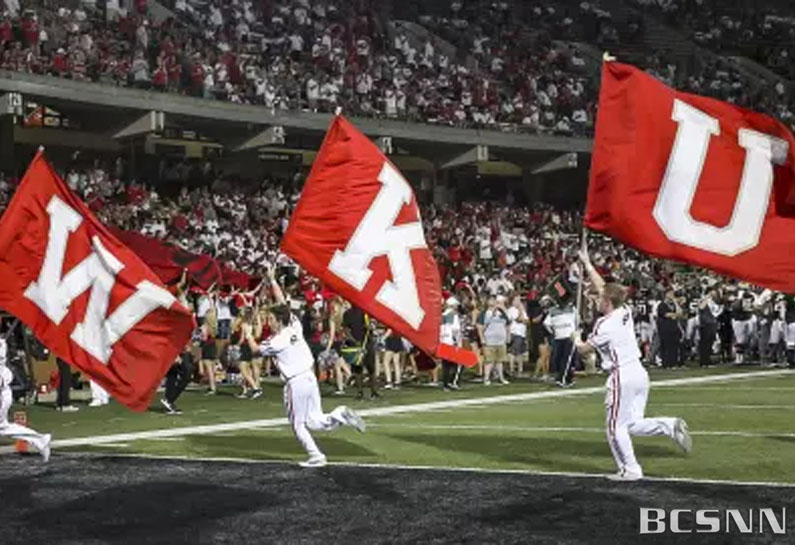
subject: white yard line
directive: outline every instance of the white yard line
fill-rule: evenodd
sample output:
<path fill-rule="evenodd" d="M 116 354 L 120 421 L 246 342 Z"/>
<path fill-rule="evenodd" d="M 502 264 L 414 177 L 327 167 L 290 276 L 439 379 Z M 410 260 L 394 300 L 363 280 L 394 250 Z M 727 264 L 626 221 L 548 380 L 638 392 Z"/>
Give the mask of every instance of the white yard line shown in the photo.
<path fill-rule="evenodd" d="M 435 466 L 350 462 L 333 462 L 329 461 L 328 466 L 417 471 L 425 471 L 459 473 L 473 473 L 502 475 L 521 475 L 549 477 L 592 478 L 604 479 L 608 474 L 577 472 L 560 472 L 536 470 Z M 323 468 L 309 469 L 300 468 L 296 463 L 292 463 L 281 460 L 264 460 L 245 458 L 207 457 L 154 455 L 134 453 L 81 453 L 73 455 L 88 458 L 128 458 L 171 461 L 254 464 L 283 466 L 300 471 L 323 471 Z M 737 486 L 791 488 L 795 487 L 795 483 L 754 481 L 744 481 L 666 477 L 654 477 L 646 476 L 643 481 L 703 484 Z M 616 484 L 616 486 L 628 486 L 625 484 Z"/>
<path fill-rule="evenodd" d="M 443 431 L 462 430 L 471 431 L 545 433 L 554 433 L 567 432 L 604 434 L 606 429 L 599 427 L 554 427 L 484 425 L 453 424 L 449 425 L 384 423 L 374 423 L 367 425 L 371 428 L 386 429 L 436 430 Z M 729 430 L 702 430 L 689 432 L 694 436 L 731 436 L 749 438 L 795 438 L 795 433 L 770 431 L 748 432 Z"/>
<path fill-rule="evenodd" d="M 726 409 L 741 410 L 795 410 L 795 402 L 791 405 L 779 405 L 741 404 L 700 403 L 658 403 L 654 402 L 654 408 L 665 407 L 688 408 L 710 408 L 726 410 Z"/>
<path fill-rule="evenodd" d="M 359 412 L 360 416 L 368 417 L 433 411 L 465 407 L 480 406 L 554 398 L 564 398 L 604 393 L 604 386 L 596 387 L 563 389 L 475 398 L 456 399 L 450 400 L 365 409 Z M 182 436 L 198 434 L 210 434 L 240 430 L 284 426 L 289 423 L 284 417 L 266 419 L 164 429 L 127 433 L 56 440 L 51 444 L 54 448 L 98 445 L 149 439 L 173 438 Z M 684 386 L 733 381 L 738 380 L 795 375 L 795 370 L 774 370 L 736 373 L 651 381 L 651 387 Z"/>

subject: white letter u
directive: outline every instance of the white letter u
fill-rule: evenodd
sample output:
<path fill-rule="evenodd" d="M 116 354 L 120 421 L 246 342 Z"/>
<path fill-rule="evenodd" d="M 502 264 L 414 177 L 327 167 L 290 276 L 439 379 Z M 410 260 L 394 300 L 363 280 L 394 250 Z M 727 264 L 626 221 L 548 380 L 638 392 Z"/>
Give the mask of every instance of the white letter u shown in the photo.
<path fill-rule="evenodd" d="M 775 137 L 748 129 L 739 129 L 738 134 L 739 145 L 745 149 L 745 159 L 740 186 L 729 223 L 721 227 L 695 220 L 690 211 L 702 172 L 711 136 L 721 134 L 718 120 L 682 101 L 675 98 L 672 117 L 678 124 L 677 134 L 653 212 L 654 218 L 669 240 L 696 248 L 727 256 L 735 256 L 755 247 L 759 242 L 768 207 L 774 178 L 772 163 L 782 164 L 786 159 L 788 143 Z"/>

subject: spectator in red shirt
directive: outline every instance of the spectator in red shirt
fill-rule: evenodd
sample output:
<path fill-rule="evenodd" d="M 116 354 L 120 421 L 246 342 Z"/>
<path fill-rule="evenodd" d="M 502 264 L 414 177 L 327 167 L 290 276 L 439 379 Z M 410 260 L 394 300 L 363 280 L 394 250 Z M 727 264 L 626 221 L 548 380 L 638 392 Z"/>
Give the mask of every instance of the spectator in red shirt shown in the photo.
<path fill-rule="evenodd" d="M 27 46 L 34 47 L 38 46 L 40 33 L 39 30 L 38 20 L 36 15 L 26 16 L 22 23 L 22 30 L 24 38 L 24 42 Z"/>
<path fill-rule="evenodd" d="M 198 52 L 194 54 L 193 64 L 191 71 L 192 94 L 198 97 L 202 97 L 204 93 L 204 83 L 205 75 L 204 68 L 202 64 L 200 55 Z"/>
<path fill-rule="evenodd" d="M 53 55 L 52 62 L 52 68 L 51 70 L 53 74 L 59 76 L 63 76 L 67 73 L 69 68 L 66 54 L 65 49 L 61 48 Z"/>
<path fill-rule="evenodd" d="M 169 91 L 174 92 L 178 91 L 182 81 L 182 67 L 175 55 L 171 55 L 168 59 L 167 65 L 168 75 L 168 87 Z"/>
<path fill-rule="evenodd" d="M 158 60 L 158 65 L 153 74 L 152 80 L 152 84 L 155 89 L 159 91 L 165 91 L 168 84 L 168 73 L 163 61 L 161 57 Z"/>
<path fill-rule="evenodd" d="M 5 14 L 0 21 L 0 46 L 3 46 L 5 43 L 13 41 L 13 31 L 11 22 L 10 18 Z"/>

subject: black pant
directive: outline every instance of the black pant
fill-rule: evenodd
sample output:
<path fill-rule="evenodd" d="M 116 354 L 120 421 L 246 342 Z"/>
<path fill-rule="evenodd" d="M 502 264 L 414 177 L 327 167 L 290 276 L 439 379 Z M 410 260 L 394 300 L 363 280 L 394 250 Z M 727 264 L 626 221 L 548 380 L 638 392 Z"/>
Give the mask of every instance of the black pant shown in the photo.
<path fill-rule="evenodd" d="M 670 368 L 679 365 L 680 341 L 679 331 L 676 329 L 666 329 L 668 328 L 660 330 L 660 353 L 663 367 L 667 367 Z"/>
<path fill-rule="evenodd" d="M 62 407 L 70 405 L 70 393 L 72 382 L 71 368 L 67 363 L 59 358 L 56 358 L 59 375 L 59 384 L 57 394 L 56 407 Z"/>
<path fill-rule="evenodd" d="M 377 378 L 375 370 L 375 352 L 374 347 L 371 342 L 366 349 L 364 354 L 358 365 L 352 365 L 351 369 L 354 376 L 357 390 L 360 394 L 363 389 L 363 379 L 362 375 L 365 369 L 366 369 L 369 375 L 369 385 L 372 393 L 377 393 Z"/>
<path fill-rule="evenodd" d="M 443 386 L 447 387 L 451 385 L 457 385 L 459 375 L 460 371 L 460 366 L 452 362 L 446 360 L 442 360 L 442 378 Z"/>
<path fill-rule="evenodd" d="M 703 367 L 711 364 L 712 349 L 715 339 L 717 331 L 717 324 L 704 324 L 699 327 L 699 364 Z"/>
<path fill-rule="evenodd" d="M 574 358 L 575 358 L 573 341 L 568 337 L 563 339 L 556 339 L 554 342 L 550 362 L 550 369 L 556 376 L 558 382 L 568 383 L 572 382 L 573 378 L 575 365 Z"/>
<path fill-rule="evenodd" d="M 165 399 L 172 405 L 183 392 L 192 378 L 193 372 L 193 359 L 190 353 L 186 352 L 181 354 L 179 362 L 172 365 L 166 376 Z"/>

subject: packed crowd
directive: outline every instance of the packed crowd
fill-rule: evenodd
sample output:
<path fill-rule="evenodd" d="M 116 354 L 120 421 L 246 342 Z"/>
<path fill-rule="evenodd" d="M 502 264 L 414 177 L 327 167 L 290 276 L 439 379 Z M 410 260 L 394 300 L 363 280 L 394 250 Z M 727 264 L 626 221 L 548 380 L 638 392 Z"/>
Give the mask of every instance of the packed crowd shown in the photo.
<path fill-rule="evenodd" d="M 785 78 L 792 80 L 795 76 L 795 65 L 792 60 L 795 53 L 795 19 L 792 15 L 791 6 L 785 2 L 770 2 L 762 6 L 757 2 L 734 2 L 730 3 L 707 0 L 635 0 L 638 5 L 659 11 L 671 25 L 688 28 L 693 40 L 698 44 L 725 54 L 743 54 L 768 67 Z"/>
<path fill-rule="evenodd" d="M 302 0 L 230 3 L 177 1 L 172 6 L 178 17 L 156 24 L 144 14 L 109 6 L 104 12 L 83 4 L 73 10 L 42 0 L 30 8 L 7 10 L 0 21 L 0 67 L 7 69 L 260 105 L 274 109 L 299 109 L 329 112 L 340 106 L 353 115 L 406 119 L 455 126 L 581 134 L 593 125 L 593 91 L 577 68 L 582 60 L 552 46 L 548 40 L 539 39 L 526 43 L 534 53 L 516 53 L 516 48 L 507 49 L 503 36 L 494 36 L 502 53 L 486 67 L 473 71 L 438 48 L 433 35 L 419 43 L 400 29 L 390 31 L 371 1 L 312 3 Z M 481 38 L 481 48 L 493 49 Z M 517 69 L 527 77 L 516 78 Z"/>
<path fill-rule="evenodd" d="M 569 135 L 591 134 L 595 121 L 596 89 L 578 49 L 552 40 L 583 40 L 603 47 L 639 40 L 643 34 L 643 17 L 618 22 L 597 3 L 528 4 L 513 2 L 476 3 L 455 1 L 439 10 L 438 4 L 422 4 L 411 12 L 432 34 L 420 39 L 397 22 L 386 20 L 375 0 L 312 2 L 305 0 L 230 3 L 175 0 L 169 4 L 176 16 L 157 24 L 147 13 L 145 1 L 135 3 L 138 9 L 128 11 L 109 1 L 103 11 L 94 2 L 64 3 L 41 0 L 20 7 L 16 0 L 6 0 L 6 10 L 0 19 L 0 68 L 260 105 L 273 109 L 332 111 L 339 106 L 352 115 L 385 117 L 454 126 Z M 662 61 L 658 51 L 643 65 L 657 76 L 690 91 L 701 92 L 778 115 L 790 123 L 793 107 L 782 85 L 773 90 L 755 87 L 729 66 L 698 62 L 672 73 L 673 64 Z M 776 44 L 774 54 L 766 49 L 759 54 L 790 74 L 790 37 L 795 31 L 786 19 L 767 14 L 760 30 L 752 31 L 726 17 L 715 19 L 740 33 L 716 33 L 727 43 L 738 43 L 749 32 L 762 35 L 764 43 Z M 697 2 L 679 4 L 662 2 L 663 9 L 694 15 L 685 19 L 696 25 L 710 11 Z M 696 41 L 713 40 L 696 34 Z"/>

